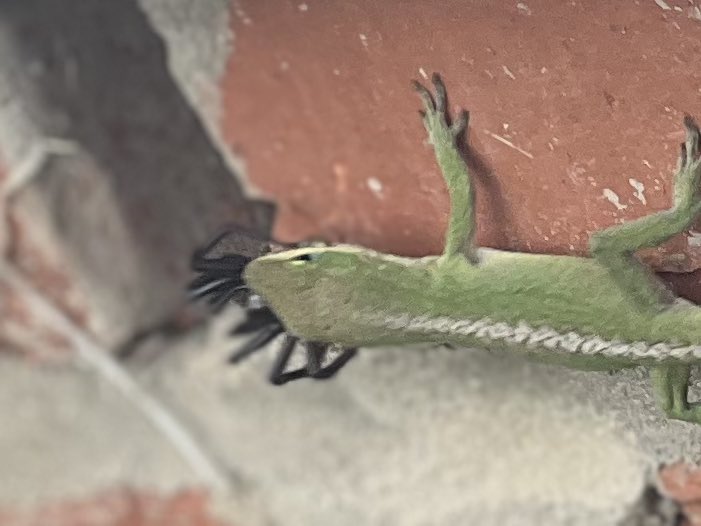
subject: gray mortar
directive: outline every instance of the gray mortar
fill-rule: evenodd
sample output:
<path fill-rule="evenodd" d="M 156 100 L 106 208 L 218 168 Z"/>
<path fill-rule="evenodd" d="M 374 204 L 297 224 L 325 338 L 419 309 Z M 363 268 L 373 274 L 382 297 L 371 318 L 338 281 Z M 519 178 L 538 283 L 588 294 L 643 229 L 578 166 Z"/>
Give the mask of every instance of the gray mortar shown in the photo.
<path fill-rule="evenodd" d="M 193 107 L 203 116 L 210 130 L 218 133 L 217 125 L 221 114 L 221 99 L 220 82 L 224 74 L 229 56 L 233 48 L 233 35 L 230 29 L 229 20 L 230 0 L 138 0 L 156 30 L 164 39 L 168 50 L 167 61 L 170 70 Z"/>
<path fill-rule="evenodd" d="M 222 82 L 230 55 L 234 52 L 234 37 L 230 23 L 231 4 L 229 0 L 139 0 L 139 4 L 146 14 L 154 28 L 164 40 L 166 46 L 168 67 L 194 111 L 198 113 L 212 140 L 216 145 L 231 169 L 231 173 L 243 187 L 249 197 L 262 197 L 248 179 L 245 160 L 234 154 L 222 136 L 221 124 L 224 110 L 222 99 Z"/>

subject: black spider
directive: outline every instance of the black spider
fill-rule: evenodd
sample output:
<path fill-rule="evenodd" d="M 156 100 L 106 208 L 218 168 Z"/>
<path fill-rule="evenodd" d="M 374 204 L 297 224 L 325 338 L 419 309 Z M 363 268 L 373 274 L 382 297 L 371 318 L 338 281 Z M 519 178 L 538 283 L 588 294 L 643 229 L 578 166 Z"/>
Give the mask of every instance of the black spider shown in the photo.
<path fill-rule="evenodd" d="M 248 342 L 229 357 L 229 363 L 237 363 L 283 335 L 283 342 L 269 375 L 269 381 L 276 385 L 307 377 L 319 380 L 330 379 L 358 352 L 353 348 L 338 348 L 341 353 L 329 363 L 324 365 L 328 352 L 334 345 L 303 340 L 286 332 L 282 322 L 265 303 L 262 298 L 248 287 L 243 280 L 243 271 L 250 261 L 268 252 L 294 248 L 265 241 L 239 228 L 224 231 L 206 246 L 193 254 L 191 268 L 200 275 L 192 281 L 188 288 L 190 298 L 194 300 L 205 298 L 215 311 L 219 311 L 233 301 L 245 309 L 246 319 L 231 330 L 230 335 L 252 335 Z M 297 370 L 285 371 L 295 348 L 299 344 L 306 350 L 307 364 Z M 209 257 L 228 237 L 231 242 L 231 251 L 219 250 L 220 255 Z"/>

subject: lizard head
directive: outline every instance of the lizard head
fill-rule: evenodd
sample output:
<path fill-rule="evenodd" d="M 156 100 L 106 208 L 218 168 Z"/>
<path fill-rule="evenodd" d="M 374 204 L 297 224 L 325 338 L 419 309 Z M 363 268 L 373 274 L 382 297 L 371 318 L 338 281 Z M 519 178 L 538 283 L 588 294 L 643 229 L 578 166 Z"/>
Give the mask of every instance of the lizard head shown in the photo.
<path fill-rule="evenodd" d="M 273 302 L 285 295 L 291 296 L 301 294 L 335 280 L 343 280 L 344 275 L 358 271 L 363 259 L 367 259 L 367 252 L 359 248 L 347 246 L 337 246 L 335 247 L 314 247 L 300 248 L 264 255 L 253 260 L 246 267 L 244 277 L 247 284 L 269 301 Z"/>
<path fill-rule="evenodd" d="M 299 248 L 261 256 L 248 263 L 244 272 L 244 279 L 247 285 L 260 296 L 282 322 L 289 333 L 307 340 L 341 344 L 350 347 L 361 345 L 370 340 L 377 341 L 387 336 L 385 329 L 377 329 L 374 334 L 363 317 L 384 308 L 398 308 L 415 300 L 413 289 L 430 285 L 432 278 L 431 263 L 436 257 L 413 259 L 379 253 L 358 246 L 337 245 L 330 247 Z"/>
<path fill-rule="evenodd" d="M 255 259 L 246 266 L 244 276 L 247 285 L 263 298 L 284 323 L 288 330 L 303 338 L 324 340 L 331 328 L 342 325 L 352 311 L 354 301 L 367 273 L 372 272 L 373 264 L 377 257 L 373 252 L 352 246 L 299 248 L 265 255 Z"/>

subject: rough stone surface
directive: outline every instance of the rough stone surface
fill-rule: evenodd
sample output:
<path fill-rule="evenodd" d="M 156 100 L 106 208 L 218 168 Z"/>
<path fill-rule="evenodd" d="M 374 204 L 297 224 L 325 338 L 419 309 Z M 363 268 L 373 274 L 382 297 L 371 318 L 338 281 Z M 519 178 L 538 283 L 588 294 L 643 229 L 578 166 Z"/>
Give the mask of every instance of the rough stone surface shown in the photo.
<path fill-rule="evenodd" d="M 227 353 L 241 342 L 221 339 L 230 325 L 221 318 L 213 329 L 174 346 L 156 362 L 134 364 L 140 379 L 197 429 L 206 430 L 207 441 L 215 453 L 266 508 L 272 524 L 399 524 L 408 525 L 449 524 L 512 525 L 561 524 L 613 525 L 626 516 L 659 466 L 682 458 L 700 460 L 701 427 L 665 419 L 653 403 L 646 372 L 639 370 L 610 374 L 575 372 L 560 368 L 537 365 L 482 351 L 433 349 L 367 349 L 332 382 L 298 382 L 279 389 L 266 384 L 265 376 L 272 362 L 272 348 L 235 367 L 222 368 Z"/>
<path fill-rule="evenodd" d="M 405 254 L 425 254 L 440 251 L 449 201 L 416 113 L 420 106 L 408 83 L 411 78 L 424 79 L 434 71 L 443 72 L 453 104 L 471 109 L 470 155 L 478 193 L 478 241 L 486 246 L 549 253 L 585 253 L 590 232 L 668 207 L 671 201 L 671 184 L 685 112 L 701 116 L 700 15 L 685 1 L 652 2 L 598 3 L 531 1 L 521 2 L 465 2 L 457 0 L 389 5 L 371 0 L 273 3 L 242 0 L 232 3 L 232 22 L 237 41 L 224 85 L 226 120 L 226 139 L 246 160 L 251 181 L 282 206 L 276 232 L 286 241 L 318 236 L 331 240 L 344 239 Z M 700 268 L 699 234 L 693 231 L 646 257 L 659 268 L 679 272 Z"/>
<path fill-rule="evenodd" d="M 191 253 L 225 224 L 233 222 L 266 231 L 269 223 L 270 208 L 248 201 L 199 119 L 167 70 L 164 45 L 134 0 L 115 3 L 75 2 L 70 9 L 37 1 L 13 0 L 0 4 L 0 56 L 7 57 L 0 68 L 0 106 L 0 131 L 19 130 L 16 138 L 6 142 L 0 134 L 0 146 L 8 163 L 13 260 L 43 286 L 47 275 L 62 282 L 64 297 L 56 297 L 56 286 L 46 288 L 62 306 L 80 305 L 71 311 L 109 347 L 122 345 L 138 332 L 168 318 L 184 302 L 183 288 L 190 276 L 188 266 Z"/>
<path fill-rule="evenodd" d="M 92 371 L 71 366 L 33 367 L 21 360 L 4 357 L 0 361 L 0 404 L 3 408 L 4 423 L 0 435 L 0 509 L 9 505 L 28 506 L 59 499 L 78 499 L 87 494 L 113 487 L 129 486 L 168 492 L 194 484 L 197 480 L 172 447 L 163 444 L 161 437 L 152 426 L 109 385 L 96 378 Z"/>

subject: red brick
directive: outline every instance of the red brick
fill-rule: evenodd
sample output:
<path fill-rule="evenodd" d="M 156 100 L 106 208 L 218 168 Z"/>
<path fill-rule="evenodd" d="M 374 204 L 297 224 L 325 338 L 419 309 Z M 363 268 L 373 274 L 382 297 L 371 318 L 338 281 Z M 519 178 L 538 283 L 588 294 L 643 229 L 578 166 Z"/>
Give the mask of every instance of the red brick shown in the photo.
<path fill-rule="evenodd" d="M 233 526 L 215 518 L 209 509 L 210 503 L 206 493 L 198 490 L 186 490 L 170 495 L 164 495 L 151 492 L 139 492 L 128 489 L 122 489 L 101 493 L 82 500 L 66 501 L 44 505 L 30 511 L 8 510 L 0 510 L 0 526 Z"/>

